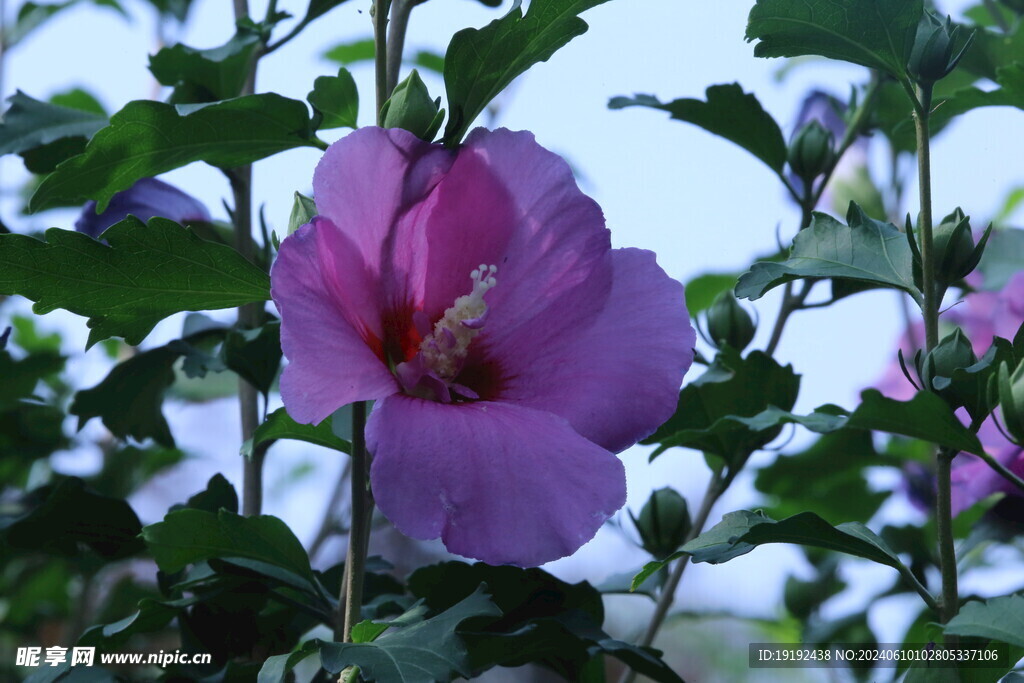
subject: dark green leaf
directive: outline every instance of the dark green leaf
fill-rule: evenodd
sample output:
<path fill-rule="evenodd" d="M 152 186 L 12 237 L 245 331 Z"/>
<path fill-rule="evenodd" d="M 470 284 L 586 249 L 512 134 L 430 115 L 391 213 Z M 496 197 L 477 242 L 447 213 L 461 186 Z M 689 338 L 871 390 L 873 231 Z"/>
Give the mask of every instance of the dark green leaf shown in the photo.
<path fill-rule="evenodd" d="M 41 175 L 50 173 L 61 163 L 72 157 L 84 152 L 88 139 L 84 137 L 70 137 L 59 139 L 47 144 L 18 153 L 22 158 L 26 168 L 29 172 Z"/>
<path fill-rule="evenodd" d="M 0 519 L 0 533 L 5 544 L 12 548 L 50 552 L 68 555 L 78 554 L 78 544 L 84 544 L 106 559 L 119 559 L 142 551 L 142 545 L 137 537 L 142 527 L 132 508 L 123 500 L 103 496 L 87 489 L 81 479 L 68 476 L 57 483 L 32 491 L 21 503 L 25 512 L 6 522 Z"/>
<path fill-rule="evenodd" d="M 651 95 L 636 95 L 632 98 L 618 97 L 610 99 L 609 108 L 619 109 L 631 106 L 644 106 L 668 112 L 672 118 L 694 124 L 714 134 L 721 136 L 747 150 L 761 160 L 777 173 L 781 173 L 786 160 L 787 150 L 781 130 L 773 118 L 766 112 L 753 94 L 744 93 L 739 83 L 709 86 L 706 91 L 706 101 L 695 99 L 679 99 L 663 104 Z"/>
<path fill-rule="evenodd" d="M 852 428 L 882 431 L 928 441 L 955 450 L 978 454 L 983 452 L 983 448 L 975 435 L 963 425 L 945 402 L 936 394 L 926 391 L 918 392 L 911 401 L 903 402 L 887 398 L 876 390 L 870 389 L 861 394 L 861 405 L 851 414 L 846 426 Z"/>
<path fill-rule="evenodd" d="M 112 336 L 123 336 L 129 344 L 139 344 L 159 320 L 180 311 L 226 308 L 269 299 L 269 278 L 230 247 L 201 240 L 191 231 L 163 218 L 152 218 L 148 226 L 132 216 L 105 231 L 106 245 L 79 233 L 56 229 L 47 230 L 45 242 L 20 234 L 0 235 L 0 294 L 18 294 L 35 301 L 34 312 L 41 314 L 61 308 L 90 318 L 89 345 Z"/>
<path fill-rule="evenodd" d="M 0 154 L 21 153 L 64 139 L 83 139 L 88 138 L 107 125 L 107 117 L 102 114 L 38 101 L 18 90 L 14 95 L 9 98 L 10 106 L 4 115 L 0 130 Z"/>
<path fill-rule="evenodd" d="M 694 562 L 722 563 L 749 552 L 759 545 L 774 543 L 789 543 L 837 551 L 863 558 L 898 569 L 903 567 L 898 558 L 885 542 L 862 524 L 855 522 L 844 523 L 834 527 L 818 516 L 808 511 L 777 522 L 755 512 L 738 511 L 726 514 L 720 523 L 683 546 L 682 550 L 690 554 Z"/>
<path fill-rule="evenodd" d="M 632 578 L 631 591 L 636 591 L 649 579 L 657 572 L 672 562 L 687 554 L 689 554 L 680 550 L 662 559 L 651 561 L 645 564 L 643 568 Z"/>
<path fill-rule="evenodd" d="M 225 337 L 222 354 L 226 367 L 235 372 L 251 384 L 266 396 L 269 392 L 279 369 L 282 355 L 280 339 L 280 321 L 274 320 L 252 330 L 233 330 Z"/>
<path fill-rule="evenodd" d="M 53 95 L 49 98 L 50 104 L 96 114 L 107 118 L 108 114 L 104 107 L 94 95 L 84 89 L 76 87 Z"/>
<path fill-rule="evenodd" d="M 211 513 L 216 513 L 223 509 L 233 513 L 238 513 L 238 498 L 234 487 L 222 474 L 217 473 L 209 480 L 206 488 L 190 497 L 185 505 L 186 508 L 202 510 Z"/>
<path fill-rule="evenodd" d="M 993 90 L 982 90 L 974 86 L 961 89 L 944 98 L 939 98 L 935 104 L 934 125 L 939 128 L 945 125 L 953 118 L 974 109 L 993 106 L 1009 106 L 1024 110 L 1024 63 L 1016 63 L 998 69 L 996 79 L 1001 88 Z"/>
<path fill-rule="evenodd" d="M 176 104 L 191 102 L 212 102 L 237 97 L 241 92 L 251 69 L 253 56 L 260 44 L 260 37 L 253 32 L 241 31 L 224 45 L 216 48 L 198 50 L 179 43 L 162 49 L 150 58 L 149 68 L 158 82 L 176 89 L 171 101 Z"/>
<path fill-rule="evenodd" d="M 454 144 L 460 141 L 476 118 L 495 97 L 518 76 L 535 64 L 547 60 L 560 48 L 588 29 L 587 24 L 577 15 L 607 0 L 533 0 L 525 17 L 518 1 L 508 14 L 480 29 L 467 28 L 454 35 L 446 52 L 444 71 L 450 114 L 444 137 L 446 144 Z"/>
<path fill-rule="evenodd" d="M 330 423 L 326 420 L 319 425 L 308 425 L 296 423 L 287 413 L 285 408 L 279 408 L 270 414 L 265 421 L 257 427 L 252 439 L 245 442 L 242 449 L 242 454 L 247 456 L 251 455 L 253 447 L 270 440 L 283 439 L 299 440 L 337 450 L 346 453 L 350 453 L 350 444 L 333 433 Z"/>
<path fill-rule="evenodd" d="M 792 57 L 804 55 L 819 55 L 886 71 L 898 78 L 905 78 L 907 60 L 923 10 L 922 0 L 904 0 L 897 2 L 886 0 L 845 0 L 842 4 L 829 0 L 804 0 L 798 3 L 787 0 L 758 0 L 749 15 L 746 35 L 747 41 L 760 40 L 755 47 L 755 57 Z"/>
<path fill-rule="evenodd" d="M 155 447 L 143 449 L 132 446 L 111 450 L 105 456 L 103 469 L 95 476 L 89 479 L 89 485 L 100 493 L 121 498 L 126 498 L 151 479 L 154 475 L 178 464 L 185 458 L 185 454 L 178 450 Z"/>
<path fill-rule="evenodd" d="M 21 483 L 33 460 L 49 456 L 56 450 L 67 447 L 67 440 L 62 431 L 62 426 L 65 416 L 63 411 L 53 406 L 29 402 L 20 402 L 0 411 L 0 481 L 8 481 Z"/>
<path fill-rule="evenodd" d="M 912 255 L 906 236 L 894 226 L 870 218 L 852 203 L 848 215 L 849 227 L 822 213 L 815 213 L 811 225 L 797 234 L 789 258 L 781 263 L 758 262 L 740 278 L 735 293 L 740 298 L 758 299 L 770 289 L 795 279 L 812 277 L 823 278 L 844 278 L 902 289 L 917 297 L 921 296 L 913 282 Z"/>
<path fill-rule="evenodd" d="M 337 45 L 330 49 L 324 54 L 324 58 L 346 66 L 355 63 L 366 61 L 372 61 L 374 58 L 374 42 L 372 38 L 369 38 Z"/>
<path fill-rule="evenodd" d="M 348 666 L 360 666 L 360 675 L 366 680 L 393 683 L 431 682 L 439 680 L 451 680 L 453 673 L 468 677 L 468 653 L 456 629 L 465 620 L 476 617 L 501 615 L 482 585 L 471 595 L 439 615 L 416 624 L 399 629 L 371 643 L 322 643 L 320 650 L 323 667 L 331 673 L 337 673 Z"/>
<path fill-rule="evenodd" d="M 307 95 L 307 99 L 322 119 L 316 129 L 327 129 L 343 127 L 356 128 L 358 111 L 358 93 L 354 79 L 346 68 L 341 68 L 337 76 L 321 76 L 314 81 L 314 89 Z"/>
<path fill-rule="evenodd" d="M 695 317 L 699 313 L 707 309 L 721 293 L 730 291 L 735 287 L 739 273 L 707 273 L 697 276 L 686 283 L 685 290 L 686 307 L 691 317 Z"/>
<path fill-rule="evenodd" d="M 79 429 L 91 418 L 100 417 L 107 428 L 116 436 L 123 439 L 130 437 L 140 441 L 151 438 L 159 444 L 168 448 L 174 448 L 175 442 L 162 412 L 164 394 L 175 378 L 172 367 L 180 355 L 166 347 L 161 347 L 132 356 L 115 367 L 101 383 L 90 389 L 78 391 L 69 413 L 79 416 Z"/>
<path fill-rule="evenodd" d="M 0 349 L 0 375 L 3 379 L 0 385 L 0 410 L 15 406 L 21 399 L 31 397 L 39 383 L 46 378 L 60 371 L 64 366 L 65 359 L 56 353 L 50 352 L 37 352 L 15 361 L 6 350 Z"/>
<path fill-rule="evenodd" d="M 214 558 L 243 558 L 255 560 L 288 570 L 314 584 L 315 580 L 305 549 L 284 522 L 273 516 L 244 517 L 222 509 L 217 514 L 197 509 L 184 509 L 169 513 L 162 522 L 146 526 L 142 531 L 142 537 L 161 570 L 170 573 L 181 570 L 189 564 Z"/>
<path fill-rule="evenodd" d="M 304 21 L 309 22 L 321 16 L 330 10 L 344 3 L 347 0 L 310 0 Z"/>
<path fill-rule="evenodd" d="M 294 667 L 307 658 L 314 655 L 319 656 L 318 647 L 318 641 L 313 640 L 304 643 L 302 647 L 291 653 L 269 657 L 264 663 L 258 674 L 257 683 L 286 683 L 288 679 L 288 674 Z"/>
<path fill-rule="evenodd" d="M 755 417 L 771 405 L 788 411 L 794 405 L 799 388 L 799 377 L 790 366 L 781 366 L 759 350 L 743 358 L 734 350 L 727 348 L 720 353 L 705 374 L 689 384 L 681 391 L 676 413 L 643 443 L 658 445 L 651 458 L 671 447 L 678 446 L 698 449 L 721 456 L 734 465 L 739 465 L 751 453 L 775 438 L 781 429 L 776 420 L 763 429 L 758 425 L 752 427 L 740 421 L 722 419 L 729 417 Z"/>
<path fill-rule="evenodd" d="M 945 625 L 945 633 L 963 636 L 973 636 L 991 639 L 1024 648 L 1024 595 L 1016 594 L 988 599 L 984 602 L 971 601 L 962 606 L 958 614 Z"/>
<path fill-rule="evenodd" d="M 65 162 L 41 183 L 30 201 L 29 209 L 34 212 L 65 202 L 82 203 L 90 198 L 97 201 L 99 211 L 103 211 L 113 194 L 128 188 L 141 178 L 152 177 L 196 161 L 226 168 L 244 165 L 288 149 L 317 145 L 312 136 L 308 111 L 304 103 L 268 93 L 246 96 L 204 106 L 179 106 L 149 101 L 132 101 L 110 119 L 110 125 L 95 134 L 84 153 Z"/>

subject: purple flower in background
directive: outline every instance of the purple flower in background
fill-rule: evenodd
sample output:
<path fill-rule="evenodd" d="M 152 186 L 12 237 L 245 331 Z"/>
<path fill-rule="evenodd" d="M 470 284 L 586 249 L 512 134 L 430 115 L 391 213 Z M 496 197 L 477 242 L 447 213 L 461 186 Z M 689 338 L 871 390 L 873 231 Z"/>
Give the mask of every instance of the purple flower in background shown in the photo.
<path fill-rule="evenodd" d="M 114 195 L 103 213 L 96 214 L 97 203 L 89 200 L 75 224 L 75 229 L 97 239 L 102 232 L 112 225 L 132 214 L 145 222 L 155 216 L 166 218 L 182 224 L 191 222 L 212 220 L 206 207 L 194 198 L 173 186 L 154 178 L 145 178 L 138 181 L 130 188 Z"/>
<path fill-rule="evenodd" d="M 316 169 L 313 184 L 319 216 L 284 240 L 272 272 L 272 294 L 282 317 L 282 347 L 290 362 L 281 378 L 282 398 L 290 415 L 300 423 L 318 423 L 346 404 L 362 400 L 378 401 L 367 423 L 367 443 L 372 454 L 371 483 L 379 509 L 406 535 L 423 539 L 441 537 L 449 551 L 495 564 L 536 565 L 576 552 L 625 501 L 624 467 L 614 454 L 648 435 L 673 413 L 681 381 L 693 358 L 694 333 L 685 310 L 682 286 L 658 268 L 653 252 L 611 248 L 600 207 L 579 190 L 565 161 L 539 146 L 528 132 L 476 130 L 456 152 L 424 142 L 404 131 L 363 128 L 331 146 Z"/>
<path fill-rule="evenodd" d="M 952 491 L 952 509 L 954 516 L 994 493 L 1000 492 L 1020 496 L 1022 492 L 976 456 L 962 454 L 956 458 L 951 475 Z M 1008 441 L 989 418 L 982 424 L 978 436 L 986 452 L 1017 476 L 1024 477 L 1024 450 Z"/>

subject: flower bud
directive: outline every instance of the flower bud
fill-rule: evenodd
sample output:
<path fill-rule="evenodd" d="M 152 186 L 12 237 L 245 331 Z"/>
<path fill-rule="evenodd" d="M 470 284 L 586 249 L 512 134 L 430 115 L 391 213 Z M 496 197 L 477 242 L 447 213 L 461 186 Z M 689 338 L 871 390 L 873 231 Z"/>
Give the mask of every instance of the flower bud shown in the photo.
<path fill-rule="evenodd" d="M 973 32 L 959 53 L 954 58 L 953 50 L 959 31 L 959 26 L 954 27 L 948 15 L 944 23 L 929 12 L 925 13 L 918 25 L 916 35 L 907 65 L 908 72 L 916 80 L 923 83 L 932 83 L 948 75 L 955 67 L 973 39 Z"/>
<path fill-rule="evenodd" d="M 686 500 L 672 488 L 666 487 L 654 491 L 640 513 L 639 517 L 631 517 L 641 537 L 642 547 L 653 556 L 659 559 L 669 556 L 684 543 L 691 526 L 690 517 Z"/>
<path fill-rule="evenodd" d="M 1005 363 L 999 367 L 998 380 L 998 391 L 1004 425 L 1009 433 L 1019 442 L 1024 442 L 1024 363 L 1019 364 L 1012 374 L 1008 365 Z"/>
<path fill-rule="evenodd" d="M 710 340 L 717 348 L 728 346 L 738 351 L 745 349 L 753 339 L 756 329 L 751 317 L 729 291 L 719 295 L 707 311 L 706 318 L 707 329 Z"/>
<path fill-rule="evenodd" d="M 940 284 L 947 286 L 961 280 L 976 267 L 981 257 L 981 249 L 976 248 L 968 217 L 958 208 L 933 229 L 933 246 L 937 265 L 936 277 Z"/>
<path fill-rule="evenodd" d="M 789 145 L 787 160 L 793 172 L 808 184 L 825 170 L 832 161 L 834 156 L 834 138 L 832 133 L 816 120 L 812 120 L 799 129 Z"/>
<path fill-rule="evenodd" d="M 951 379 L 955 370 L 969 367 L 978 361 L 970 342 L 959 328 L 939 342 L 923 359 L 919 364 L 918 371 L 925 388 L 933 391 L 949 401 L 959 404 L 952 392 Z"/>
<path fill-rule="evenodd" d="M 398 85 L 382 108 L 382 118 L 385 128 L 402 128 L 428 142 L 432 141 L 440 127 L 444 117 L 444 109 L 439 109 L 440 99 L 432 100 L 426 87 L 415 68 L 408 77 Z"/>

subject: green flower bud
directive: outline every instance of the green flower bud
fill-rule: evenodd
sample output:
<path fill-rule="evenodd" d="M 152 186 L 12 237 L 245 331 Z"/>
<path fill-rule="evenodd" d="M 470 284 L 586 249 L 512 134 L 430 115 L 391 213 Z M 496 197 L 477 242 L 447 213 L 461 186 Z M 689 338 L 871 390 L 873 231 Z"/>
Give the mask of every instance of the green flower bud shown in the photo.
<path fill-rule="evenodd" d="M 1007 363 L 1000 366 L 997 380 L 1000 405 L 1004 424 L 1008 432 L 1019 442 L 1024 442 L 1024 363 L 1020 363 L 1012 373 Z"/>
<path fill-rule="evenodd" d="M 654 491 L 640 513 L 639 517 L 631 516 L 641 537 L 642 547 L 654 557 L 659 559 L 669 556 L 684 543 L 691 527 L 690 517 L 686 500 L 673 489 L 666 487 Z"/>
<path fill-rule="evenodd" d="M 937 265 L 936 276 L 940 284 L 947 286 L 961 280 L 975 268 L 981 256 L 981 250 L 976 248 L 968 217 L 958 208 L 933 229 L 933 247 Z"/>
<path fill-rule="evenodd" d="M 808 184 L 819 175 L 823 173 L 834 158 L 834 136 L 820 122 L 813 120 L 803 126 L 794 137 L 789 146 L 787 159 L 793 172 Z"/>
<path fill-rule="evenodd" d="M 953 26 L 950 16 L 943 22 L 929 12 L 926 12 L 919 23 L 907 66 L 908 73 L 916 80 L 923 83 L 932 83 L 943 78 L 953 70 L 973 40 L 974 34 L 970 35 L 961 51 L 954 57 L 953 52 L 960 26 Z"/>
<path fill-rule="evenodd" d="M 444 117 L 444 109 L 439 109 L 440 99 L 432 100 L 426 87 L 415 68 L 408 77 L 398 85 L 382 108 L 382 119 L 385 128 L 401 128 L 407 130 L 423 140 L 430 142 L 436 136 Z"/>
<path fill-rule="evenodd" d="M 756 329 L 751 317 L 730 292 L 724 292 L 717 297 L 706 313 L 706 321 L 708 333 L 711 342 L 718 348 L 728 346 L 738 351 L 745 349 L 753 339 Z"/>
<path fill-rule="evenodd" d="M 959 328 L 944 338 L 919 362 L 918 373 L 926 389 L 930 389 L 957 407 L 961 404 L 953 394 L 950 380 L 955 370 L 972 366 L 978 361 L 970 342 Z"/>

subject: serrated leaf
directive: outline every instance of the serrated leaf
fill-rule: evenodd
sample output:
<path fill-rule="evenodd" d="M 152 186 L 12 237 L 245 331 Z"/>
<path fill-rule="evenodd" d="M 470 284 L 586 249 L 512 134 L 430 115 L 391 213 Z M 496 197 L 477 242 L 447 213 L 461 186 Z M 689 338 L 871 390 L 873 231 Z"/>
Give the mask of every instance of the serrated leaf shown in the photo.
<path fill-rule="evenodd" d="M 936 394 L 926 391 L 919 392 L 909 401 L 904 402 L 886 398 L 878 390 L 870 389 L 861 394 L 861 404 L 851 415 L 845 426 L 852 428 L 882 431 L 928 441 L 954 450 L 978 454 L 983 453 L 983 448 L 975 435 L 963 425 L 946 403 Z"/>
<path fill-rule="evenodd" d="M 114 367 L 104 380 L 94 387 L 77 392 L 68 412 L 79 417 L 79 430 L 91 418 L 100 417 L 107 428 L 116 436 L 122 439 L 132 438 L 141 441 L 151 438 L 163 447 L 174 448 L 175 442 L 162 412 L 163 395 L 175 380 L 173 365 L 179 357 L 178 353 L 165 346 L 137 354 Z"/>
<path fill-rule="evenodd" d="M 80 233 L 57 229 L 47 230 L 45 242 L 20 234 L 0 235 L 0 294 L 21 295 L 35 302 L 34 311 L 40 315 L 59 308 L 90 318 L 89 346 L 109 337 L 122 336 L 128 344 L 138 345 L 159 321 L 176 312 L 228 308 L 269 299 L 269 277 L 228 246 L 199 239 L 192 231 L 164 218 L 152 218 L 148 225 L 131 216 L 104 232 L 106 245 Z"/>
<path fill-rule="evenodd" d="M 439 680 L 450 680 L 454 673 L 469 677 L 467 649 L 455 629 L 466 619 L 485 616 L 500 616 L 501 612 L 490 599 L 484 586 L 480 586 L 475 592 L 457 604 L 434 617 L 413 625 L 399 629 L 370 643 L 321 643 L 320 654 L 323 667 L 331 673 L 337 673 L 348 666 L 358 666 L 362 677 L 368 681 L 385 681 L 389 683 L 432 683 Z"/>
<path fill-rule="evenodd" d="M 799 377 L 790 366 L 781 366 L 762 352 L 756 350 L 743 359 L 735 350 L 726 348 L 704 374 L 683 388 L 675 414 L 650 437 L 641 442 L 647 444 L 658 444 L 652 458 L 672 447 L 678 446 L 697 449 L 721 456 L 728 462 L 737 465 L 753 452 L 775 438 L 782 428 L 773 423 L 762 429 L 757 425 L 751 426 L 739 421 L 722 421 L 725 417 L 736 416 L 741 418 L 758 416 L 771 405 L 788 411 L 794 405 L 799 388 Z"/>
<path fill-rule="evenodd" d="M 333 449 L 346 453 L 350 452 L 349 442 L 334 435 L 330 423 L 326 420 L 319 425 L 298 424 L 289 416 L 284 408 L 279 408 L 270 414 L 265 421 L 258 426 L 250 440 L 246 441 L 242 448 L 242 455 L 250 456 L 254 447 L 271 440 L 284 439 L 298 440 Z"/>
<path fill-rule="evenodd" d="M 96 133 L 82 154 L 63 163 L 40 184 L 29 203 L 29 210 L 35 212 L 66 202 L 78 204 L 94 198 L 101 213 L 113 195 L 132 186 L 138 179 L 155 176 L 199 160 L 224 169 L 244 165 L 286 150 L 306 146 L 317 146 L 310 129 L 309 113 L 304 103 L 271 93 L 241 97 L 203 106 L 179 106 L 143 100 L 130 102 L 110 119 L 110 125 Z"/>
<path fill-rule="evenodd" d="M 144 527 L 141 535 L 161 570 L 170 573 L 178 571 L 193 563 L 218 558 L 242 558 L 260 561 L 289 571 L 308 581 L 315 586 L 316 582 L 305 549 L 285 523 L 278 518 L 266 515 L 246 517 L 221 509 L 217 514 L 197 509 L 183 509 L 168 513 L 163 521 Z"/>
<path fill-rule="evenodd" d="M 150 58 L 149 68 L 158 83 L 176 88 L 171 102 L 177 104 L 192 102 L 213 102 L 237 97 L 241 92 L 250 72 L 253 55 L 260 45 L 260 38 L 255 32 L 243 31 L 238 33 L 224 45 L 209 49 L 195 49 L 179 43 L 162 49 Z"/>
<path fill-rule="evenodd" d="M 0 154 L 23 153 L 67 138 L 76 138 L 83 140 L 92 136 L 107 124 L 107 117 L 101 114 L 43 102 L 34 99 L 19 90 L 7 100 L 11 105 L 4 114 L 0 129 Z"/>
<path fill-rule="evenodd" d="M 972 601 L 961 606 L 960 613 L 947 623 L 944 630 L 946 634 L 980 637 L 1007 643 L 1014 646 L 1024 648 L 1024 595 L 1016 594 L 988 599 L 984 602 Z"/>
<path fill-rule="evenodd" d="M 357 122 L 359 98 L 355 81 L 347 69 L 341 68 L 337 76 L 322 76 L 315 79 L 313 90 L 307 95 L 307 99 L 321 118 L 316 129 L 329 129 L 342 127 L 357 128 Z"/>
<path fill-rule="evenodd" d="M 787 282 L 802 278 L 841 278 L 901 289 L 916 297 L 921 296 L 913 281 L 912 254 L 905 235 L 892 225 L 870 218 L 852 203 L 848 216 L 849 226 L 843 224 L 826 214 L 815 212 L 810 227 L 797 233 L 789 258 L 780 263 L 758 262 L 740 278 L 736 288 L 736 297 L 756 299 L 771 289 Z"/>
<path fill-rule="evenodd" d="M 618 109 L 634 106 L 643 106 L 669 112 L 672 119 L 689 122 L 735 143 L 761 160 L 775 172 L 781 174 L 786 160 L 787 148 L 781 131 L 775 120 L 766 112 L 753 94 L 743 92 L 742 88 L 738 83 L 709 86 L 706 91 L 706 101 L 688 98 L 662 103 L 651 95 L 636 95 L 632 97 L 615 97 L 610 100 L 609 108 Z"/>
<path fill-rule="evenodd" d="M 445 144 L 455 144 L 461 140 L 476 118 L 497 95 L 517 77 L 536 64 L 547 60 L 560 48 L 588 29 L 587 24 L 577 15 L 608 0 L 533 0 L 525 17 L 517 0 L 508 14 L 480 29 L 468 28 L 458 32 L 452 38 L 446 51 L 444 75 L 450 114 L 444 137 Z"/>
<path fill-rule="evenodd" d="M 842 0 L 804 0 L 798 3 L 787 0 L 758 0 L 749 15 L 746 36 L 748 41 L 758 40 L 753 54 L 759 57 L 792 57 L 804 55 L 818 55 L 886 71 L 897 78 L 905 78 L 907 60 L 923 10 L 922 0 Z"/>
<path fill-rule="evenodd" d="M 885 542 L 862 524 L 855 522 L 844 523 L 834 527 L 818 516 L 809 512 L 801 513 L 780 521 L 772 520 L 756 512 L 738 511 L 725 514 L 721 522 L 683 546 L 682 550 L 691 555 L 694 562 L 722 563 L 749 552 L 759 545 L 775 543 L 789 543 L 832 550 L 863 558 L 898 569 L 904 569 L 898 558 Z"/>

